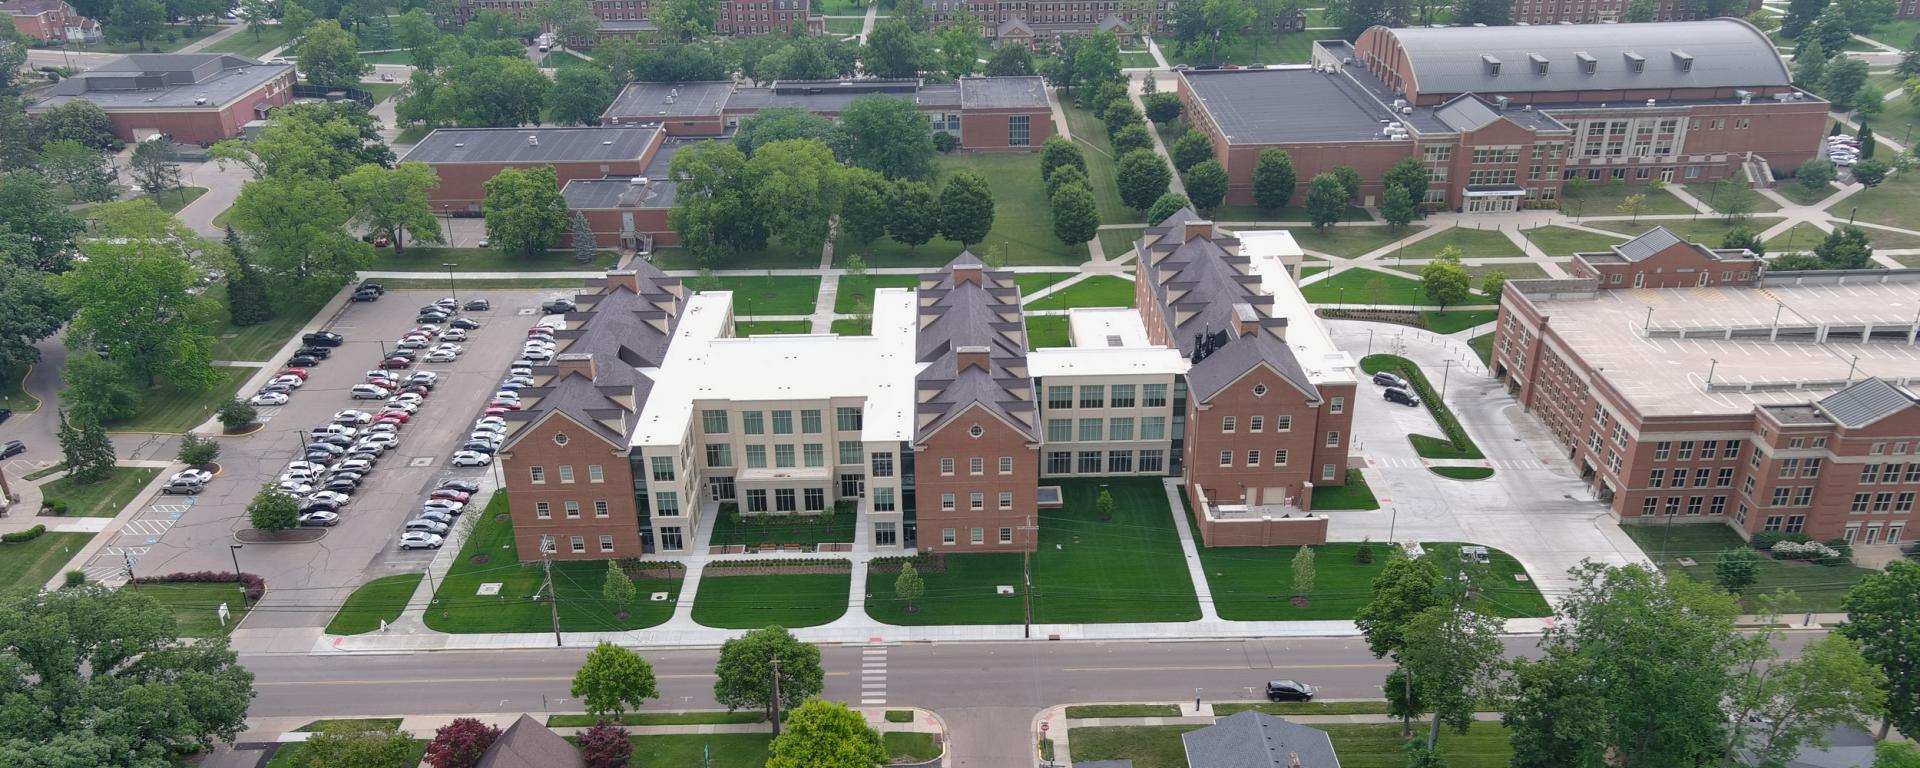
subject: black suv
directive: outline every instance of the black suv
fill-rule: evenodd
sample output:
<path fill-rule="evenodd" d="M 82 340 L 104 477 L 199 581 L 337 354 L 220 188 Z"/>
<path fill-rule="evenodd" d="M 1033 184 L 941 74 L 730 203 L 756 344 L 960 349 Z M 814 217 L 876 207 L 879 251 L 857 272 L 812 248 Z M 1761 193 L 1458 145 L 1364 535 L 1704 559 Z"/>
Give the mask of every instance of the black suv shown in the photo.
<path fill-rule="evenodd" d="M 541 311 L 545 314 L 558 314 L 572 312 L 576 307 L 575 303 L 569 299 L 557 299 L 545 302 L 541 306 Z"/>
<path fill-rule="evenodd" d="M 466 311 L 488 311 L 491 309 L 490 300 L 482 298 L 479 298 L 470 300 L 464 304 L 463 309 Z"/>
<path fill-rule="evenodd" d="M 363 291 L 371 291 L 377 294 L 383 295 L 386 290 L 382 284 L 370 281 L 364 281 L 357 287 L 356 292 Z"/>
<path fill-rule="evenodd" d="M 22 441 L 18 440 L 8 440 L 4 445 L 0 445 L 0 459 L 8 458 L 26 451 L 26 447 Z"/>
<path fill-rule="evenodd" d="M 345 338 L 339 334 L 325 331 L 320 331 L 302 335 L 302 344 L 314 346 L 336 347 L 342 345 Z"/>
<path fill-rule="evenodd" d="M 1277 680 L 1266 683 L 1266 693 L 1268 700 L 1277 702 L 1282 701 L 1310 701 L 1313 697 L 1315 690 L 1312 686 L 1292 680 Z"/>
<path fill-rule="evenodd" d="M 1419 398 L 1407 390 L 1395 387 L 1390 387 L 1383 390 L 1383 400 L 1412 407 L 1416 407 L 1421 404 Z"/>
<path fill-rule="evenodd" d="M 331 349 L 327 347 L 315 346 L 302 346 L 297 350 L 296 355 L 311 357 L 324 360 L 329 358 L 332 353 Z"/>

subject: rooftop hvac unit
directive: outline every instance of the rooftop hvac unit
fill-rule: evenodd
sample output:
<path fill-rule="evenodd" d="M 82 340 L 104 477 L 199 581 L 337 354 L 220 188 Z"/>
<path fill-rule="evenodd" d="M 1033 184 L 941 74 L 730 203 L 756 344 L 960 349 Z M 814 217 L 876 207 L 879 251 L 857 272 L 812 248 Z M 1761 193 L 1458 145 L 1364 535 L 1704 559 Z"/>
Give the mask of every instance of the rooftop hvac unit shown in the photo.
<path fill-rule="evenodd" d="M 1404 108 L 1407 106 L 1406 100 L 1402 98 L 1396 98 L 1393 102 L 1393 106 L 1396 110 Z"/>
<path fill-rule="evenodd" d="M 203 95 L 199 95 L 194 100 L 194 104 L 203 106 L 207 104 L 209 100 L 207 96 Z"/>
<path fill-rule="evenodd" d="M 1646 107 L 1653 107 L 1657 105 L 1657 100 L 1652 98 L 1646 99 Z"/>
<path fill-rule="evenodd" d="M 678 93 L 677 88 L 670 88 L 668 96 L 671 97 L 677 97 Z"/>
<path fill-rule="evenodd" d="M 1505 111 L 1509 103 L 1509 97 L 1502 95 L 1495 95 L 1493 99 L 1495 109 L 1501 111 Z"/>
<path fill-rule="evenodd" d="M 1400 109 L 1401 114 L 1406 115 L 1411 115 L 1414 109 L 1410 106 L 1405 106 Z"/>
<path fill-rule="evenodd" d="M 629 183 L 633 186 L 646 186 L 650 181 L 647 177 L 641 176 L 639 177 L 633 177 Z"/>

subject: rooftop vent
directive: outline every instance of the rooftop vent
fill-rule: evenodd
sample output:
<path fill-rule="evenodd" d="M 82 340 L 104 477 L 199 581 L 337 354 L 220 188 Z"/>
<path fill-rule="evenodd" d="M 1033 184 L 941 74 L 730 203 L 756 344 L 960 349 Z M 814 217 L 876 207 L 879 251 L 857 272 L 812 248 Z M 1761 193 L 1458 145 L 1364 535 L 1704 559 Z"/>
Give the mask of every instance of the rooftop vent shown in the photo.
<path fill-rule="evenodd" d="M 1549 60 L 1540 54 L 1528 54 L 1536 75 L 1543 75 L 1548 74 L 1549 66 Z"/>
<path fill-rule="evenodd" d="M 1693 63 L 1694 57 L 1683 50 L 1673 50 L 1672 55 L 1679 70 L 1683 72 L 1690 72 Z"/>
<path fill-rule="evenodd" d="M 1623 53 L 1629 71 L 1636 74 L 1644 72 L 1645 62 L 1645 58 L 1637 53 L 1628 51 Z"/>
<path fill-rule="evenodd" d="M 1595 74 L 1597 70 L 1597 59 L 1588 53 L 1583 51 L 1575 53 L 1575 58 L 1579 61 L 1583 73 L 1589 75 Z"/>
<path fill-rule="evenodd" d="M 209 100 L 206 95 L 202 94 L 195 97 L 194 102 L 197 105 L 201 105 L 203 106 L 207 104 Z"/>
<path fill-rule="evenodd" d="M 454 145 L 455 148 L 464 148 L 465 144 L 462 142 L 456 142 Z"/>
<path fill-rule="evenodd" d="M 1504 112 L 1507 108 L 1510 100 L 1508 96 L 1502 95 L 1495 95 L 1493 98 L 1494 108 L 1498 111 Z"/>
<path fill-rule="evenodd" d="M 530 146 L 539 146 L 538 136 L 530 133 L 527 137 L 527 144 Z"/>
<path fill-rule="evenodd" d="M 1483 54 L 1482 58 L 1486 71 L 1489 76 L 1497 77 L 1500 73 L 1501 65 L 1501 61 L 1496 57 L 1490 54 Z"/>
<path fill-rule="evenodd" d="M 603 146 L 609 146 L 614 143 L 610 140 L 604 140 L 602 143 Z"/>
<path fill-rule="evenodd" d="M 1651 98 L 1646 100 L 1646 107 L 1653 107 L 1657 105 L 1657 99 Z"/>
<path fill-rule="evenodd" d="M 639 177 L 633 177 L 629 183 L 634 186 L 644 186 L 651 182 L 648 177 L 641 176 Z"/>

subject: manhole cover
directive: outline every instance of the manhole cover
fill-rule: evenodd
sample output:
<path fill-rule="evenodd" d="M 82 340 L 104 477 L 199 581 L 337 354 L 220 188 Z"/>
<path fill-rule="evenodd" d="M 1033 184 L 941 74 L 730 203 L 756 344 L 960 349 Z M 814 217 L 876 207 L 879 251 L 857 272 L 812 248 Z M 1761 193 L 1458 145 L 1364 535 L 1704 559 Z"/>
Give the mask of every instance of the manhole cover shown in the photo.
<path fill-rule="evenodd" d="M 1677 563 L 1684 567 L 1691 567 L 1697 565 L 1697 561 L 1691 558 L 1682 557 L 1677 559 Z"/>
<path fill-rule="evenodd" d="M 653 592 L 650 596 L 650 600 L 656 602 L 662 602 L 669 599 L 669 593 L 665 592 Z"/>
<path fill-rule="evenodd" d="M 433 458 L 424 456 L 410 459 L 408 463 L 408 467 L 424 467 L 431 466 L 433 462 Z"/>
<path fill-rule="evenodd" d="M 497 596 L 500 592 L 502 587 L 502 583 L 496 582 L 490 582 L 479 585 L 478 589 L 476 594 L 480 596 Z"/>

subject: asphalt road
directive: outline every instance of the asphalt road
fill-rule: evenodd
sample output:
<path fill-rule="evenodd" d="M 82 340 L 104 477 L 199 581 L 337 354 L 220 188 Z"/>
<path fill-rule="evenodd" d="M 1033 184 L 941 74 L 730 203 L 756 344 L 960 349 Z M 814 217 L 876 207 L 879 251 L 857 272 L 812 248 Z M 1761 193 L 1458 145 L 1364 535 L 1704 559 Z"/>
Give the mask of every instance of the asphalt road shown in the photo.
<path fill-rule="evenodd" d="M 1198 695 L 1209 701 L 1253 700 L 1267 679 L 1292 678 L 1321 687 L 1322 698 L 1377 698 L 1390 662 L 1375 659 L 1359 638 L 1273 639 L 1264 640 L 1090 643 L 1054 642 L 905 645 L 886 648 L 884 665 L 876 674 L 868 646 L 823 646 L 827 699 L 855 702 L 871 695 L 875 678 L 883 679 L 887 706 L 915 706 L 938 711 L 954 734 L 954 766 L 1002 766 L 1026 764 L 1033 718 L 1042 709 L 1059 703 L 1179 701 Z M 569 683 L 587 649 L 567 649 L 355 656 L 247 655 L 241 661 L 257 675 L 252 717 L 362 716 L 506 712 L 576 712 L 582 707 L 569 698 Z M 714 649 L 646 653 L 657 674 L 661 696 L 649 709 L 717 709 L 711 693 Z M 1793 656 L 1809 634 L 1789 634 L 1780 641 L 1783 656 Z M 1535 637 L 1511 637 L 1505 643 L 1516 656 L 1532 650 Z"/>

